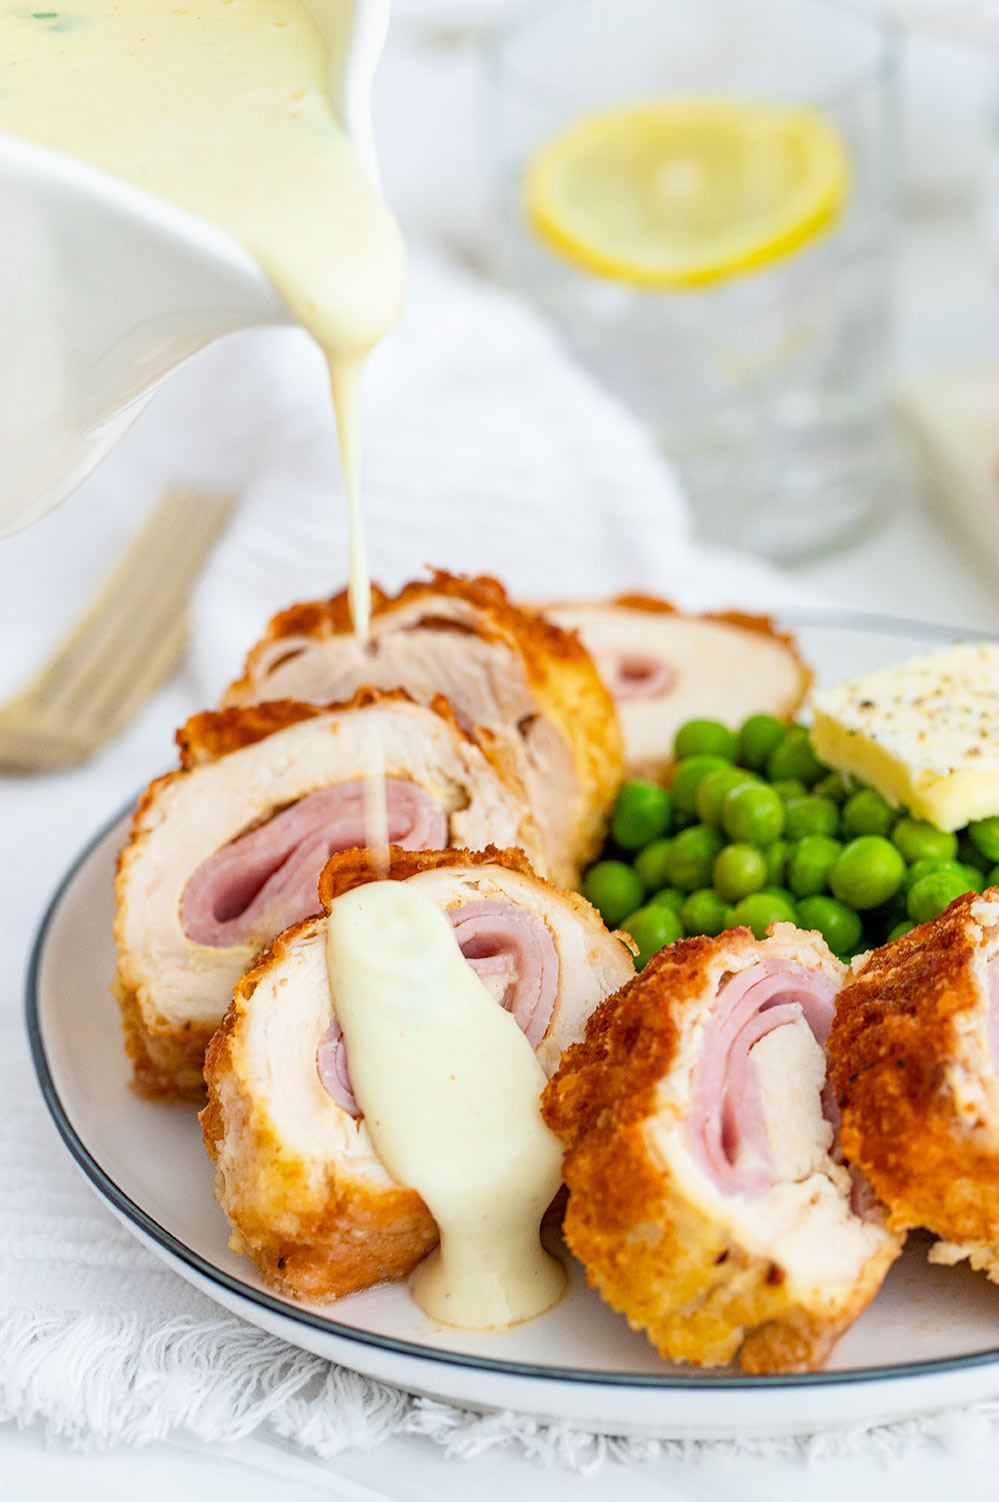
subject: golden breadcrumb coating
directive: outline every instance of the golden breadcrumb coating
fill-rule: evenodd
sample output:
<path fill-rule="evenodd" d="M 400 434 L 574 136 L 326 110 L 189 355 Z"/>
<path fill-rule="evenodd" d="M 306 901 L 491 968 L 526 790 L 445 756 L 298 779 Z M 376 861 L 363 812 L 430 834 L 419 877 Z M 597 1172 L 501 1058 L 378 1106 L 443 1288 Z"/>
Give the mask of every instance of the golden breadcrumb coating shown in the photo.
<path fill-rule="evenodd" d="M 857 960 L 841 995 L 829 1044 L 831 1075 L 842 1113 L 841 1141 L 847 1158 L 861 1168 L 890 1212 L 890 1224 L 898 1230 L 923 1226 L 949 1243 L 965 1245 L 975 1264 L 987 1266 L 999 1255 L 999 1089 L 989 1039 L 988 959 L 999 951 L 999 889 L 991 888 L 982 896 L 972 892 L 958 898 L 938 917 Z M 935 1260 L 955 1260 L 942 1247 Z"/>
<path fill-rule="evenodd" d="M 794 1288 L 778 1258 L 751 1251 L 691 1190 L 657 1148 L 657 1125 L 664 1109 L 660 1086 L 679 1061 L 684 1014 L 703 1005 L 706 969 L 722 959 L 724 974 L 735 973 L 767 957 L 776 940 L 756 941 L 748 929 L 735 929 L 715 938 L 696 937 L 678 942 L 656 955 L 636 978 L 600 1006 L 588 1023 L 584 1042 L 569 1048 L 543 1096 L 543 1117 L 565 1144 L 564 1176 L 570 1194 L 563 1228 L 567 1243 L 586 1268 L 590 1283 L 637 1329 L 644 1330 L 664 1358 L 704 1365 L 723 1365 L 737 1356 L 745 1372 L 792 1372 L 813 1370 L 824 1362 L 838 1338 L 869 1302 L 901 1244 L 886 1236 L 879 1251 L 866 1262 L 854 1287 L 830 1290 Z M 819 955 L 825 947 L 817 934 L 796 936 Z"/>
<path fill-rule="evenodd" d="M 613 800 L 623 775 L 623 743 L 613 700 L 577 634 L 562 629 L 538 613 L 512 604 L 500 582 L 488 576 L 467 578 L 436 570 L 428 581 L 409 582 L 394 598 L 373 585 L 371 619 L 375 637 L 380 623 L 426 600 L 429 612 L 418 619 L 419 628 L 463 633 L 508 647 L 512 661 L 521 663 L 532 708 L 512 730 L 529 746 L 542 721 L 565 747 L 578 786 L 568 827 L 557 831 L 564 848 L 562 858 L 550 853 L 556 875 L 567 885 L 573 885 L 579 869 L 599 852 Z M 267 678 L 285 661 L 301 653 L 303 639 L 321 641 L 348 635 L 352 629 L 346 590 L 327 601 L 300 603 L 278 614 L 246 658 L 243 676 L 229 687 L 222 703 L 231 704 L 266 698 Z M 464 612 L 460 620 L 439 612 L 442 602 L 460 604 Z M 273 655 L 274 643 L 289 639 L 288 659 Z M 543 762 L 552 756 L 539 738 L 534 755 Z"/>

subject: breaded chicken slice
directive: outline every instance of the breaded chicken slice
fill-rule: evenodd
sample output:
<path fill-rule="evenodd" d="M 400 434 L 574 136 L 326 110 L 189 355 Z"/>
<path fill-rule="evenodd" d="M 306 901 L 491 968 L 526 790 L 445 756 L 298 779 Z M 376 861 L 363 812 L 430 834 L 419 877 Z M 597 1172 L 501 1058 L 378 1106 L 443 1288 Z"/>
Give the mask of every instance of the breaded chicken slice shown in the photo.
<path fill-rule="evenodd" d="M 362 684 L 382 689 L 402 688 L 422 703 L 445 694 L 462 723 L 490 733 L 513 759 L 540 827 L 548 870 L 561 886 L 576 886 L 581 867 L 598 854 L 611 805 L 623 774 L 623 745 L 614 704 L 589 655 L 576 636 L 531 611 L 514 606 L 497 580 L 486 577 L 467 579 L 437 571 L 429 581 L 409 583 L 394 599 L 373 589 L 369 642 L 363 646 L 353 637 L 346 591 L 327 601 L 298 604 L 276 616 L 247 656 L 243 676 L 226 691 L 225 705 L 243 705 L 282 697 L 321 703 L 347 698 Z"/>
<path fill-rule="evenodd" d="M 631 593 L 608 601 L 556 603 L 542 607 L 547 616 L 568 630 L 577 631 L 614 698 L 624 736 L 628 776 L 663 778 L 672 766 L 675 732 L 688 718 L 715 718 L 734 729 L 753 713 L 768 712 L 789 720 L 802 704 L 813 677 L 789 633 L 777 629 L 769 618 L 736 612 L 702 615 L 683 613 L 661 598 Z"/>
<path fill-rule="evenodd" d="M 349 1059 L 337 1020 L 326 960 L 327 920 L 324 914 L 283 933 L 238 984 L 223 1026 L 208 1048 L 205 1070 L 210 1102 L 201 1117 L 207 1149 L 216 1163 L 216 1194 L 233 1227 L 232 1246 L 252 1257 L 269 1283 L 288 1295 L 320 1299 L 336 1297 L 378 1282 L 406 1277 L 439 1240 L 436 1225 L 418 1193 L 395 1182 L 378 1158 L 351 1088 Z M 630 953 L 581 896 L 559 891 L 534 874 L 521 852 L 406 852 L 393 849 L 388 879 L 410 882 L 450 918 L 459 947 L 488 990 L 510 1011 L 533 1047 L 544 1074 L 551 1076 L 568 1044 L 579 1040 L 595 1006 L 634 972 Z M 373 879 L 363 855 L 349 851 L 330 860 L 321 877 L 320 894 L 327 913 L 339 896 Z"/>
<path fill-rule="evenodd" d="M 655 956 L 636 978 L 597 1009 L 582 1044 L 570 1049 L 543 1096 L 544 1118 L 564 1143 L 568 1202 L 564 1236 L 602 1296 L 668 1358 L 715 1366 L 738 1358 L 745 1372 L 804 1372 L 823 1364 L 837 1338 L 867 1305 L 901 1247 L 876 1210 L 864 1216 L 854 1180 L 837 1153 L 835 1112 L 828 1098 L 824 1045 L 845 970 L 819 936 L 779 923 L 763 942 L 744 929 L 679 942 Z"/>
<path fill-rule="evenodd" d="M 890 1211 L 890 1225 L 901 1231 L 922 1226 L 942 1239 L 931 1248 L 930 1260 L 949 1264 L 964 1258 L 999 1281 L 999 888 L 990 888 L 981 897 L 972 891 L 956 899 L 940 916 L 856 961 L 842 994 L 829 1043 L 833 1083 L 842 1113 L 842 1144 L 849 1159 L 860 1167 Z"/>
<path fill-rule="evenodd" d="M 153 782 L 135 812 L 129 843 L 120 854 L 115 889 L 116 995 L 120 1004 L 136 1088 L 146 1095 L 202 1097 L 204 1048 L 224 1016 L 235 983 L 259 949 L 290 924 L 319 911 L 318 876 L 332 852 L 365 845 L 366 775 L 382 765 L 389 839 L 408 848 L 483 847 L 498 839 L 544 861 L 524 790 L 508 764 L 458 725 L 445 699 L 421 706 L 404 694 L 364 689 L 348 704 L 319 707 L 287 701 L 194 716 L 178 733 L 182 768 Z"/>

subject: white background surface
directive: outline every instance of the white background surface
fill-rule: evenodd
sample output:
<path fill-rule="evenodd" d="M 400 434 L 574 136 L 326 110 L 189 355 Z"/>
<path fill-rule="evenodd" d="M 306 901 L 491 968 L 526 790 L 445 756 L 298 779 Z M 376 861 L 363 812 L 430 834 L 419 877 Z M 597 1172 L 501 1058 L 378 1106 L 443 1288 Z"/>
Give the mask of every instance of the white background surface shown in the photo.
<path fill-rule="evenodd" d="M 443 1460 L 437 1447 L 420 1440 L 395 1439 L 367 1454 L 351 1454 L 323 1464 L 267 1442 L 245 1441 L 220 1454 L 180 1444 L 104 1454 L 80 1454 L 35 1430 L 0 1430 L 0 1500 L 72 1495 L 76 1502 L 138 1497 L 149 1502 L 186 1495 L 244 1502 L 285 1497 L 365 1499 L 483 1499 L 514 1494 L 523 1499 L 613 1499 L 775 1499 L 809 1496 L 810 1502 L 868 1501 L 888 1493 L 920 1502 L 952 1493 L 970 1502 L 995 1498 L 999 1489 L 999 1427 L 967 1426 L 956 1417 L 934 1441 L 904 1439 L 880 1456 L 867 1449 L 861 1457 L 747 1457 L 672 1458 L 625 1470 L 610 1458 L 589 1476 L 540 1470 L 530 1460 L 500 1451 L 462 1462 Z M 911 105 L 916 134 L 938 121 L 930 199 L 907 223 L 898 284 L 900 324 L 897 370 L 903 376 L 966 360 L 999 359 L 999 291 L 972 200 L 976 184 L 965 180 L 969 136 L 942 142 L 948 113 L 932 95 L 937 76 L 930 71 L 925 97 Z M 455 29 L 430 50 L 416 3 L 398 7 L 396 35 L 378 84 L 377 118 L 387 187 L 407 227 L 459 240 L 475 216 L 475 163 L 469 136 L 448 124 L 468 102 L 472 70 L 460 38 L 466 11 L 455 0 Z M 909 501 L 880 533 L 846 553 L 796 572 L 828 602 L 999 631 L 999 567 L 954 535 L 915 483 Z M 962 64 L 959 54 L 947 67 L 988 93 L 992 72 L 978 59 Z M 959 189 L 951 198 L 936 191 L 946 173 L 948 147 Z M 961 116 L 969 132 L 979 131 L 984 107 Z M 988 161 L 987 141 L 977 136 L 975 161 Z"/>

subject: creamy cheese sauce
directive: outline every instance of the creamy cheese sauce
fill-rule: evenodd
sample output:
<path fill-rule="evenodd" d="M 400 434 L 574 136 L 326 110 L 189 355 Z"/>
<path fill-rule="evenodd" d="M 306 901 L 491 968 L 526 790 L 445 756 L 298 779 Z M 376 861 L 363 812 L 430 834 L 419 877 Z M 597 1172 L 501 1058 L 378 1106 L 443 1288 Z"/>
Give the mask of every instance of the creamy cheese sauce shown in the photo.
<path fill-rule="evenodd" d="M 353 0 L 198 0 L 182 8 L 169 0 L 73 0 L 50 9 L 0 0 L 0 128 L 93 163 L 216 224 L 243 244 L 259 263 L 300 323 L 316 338 L 329 363 L 350 512 L 352 606 L 357 634 L 366 637 L 370 594 L 360 516 L 360 376 L 365 356 L 396 319 L 402 296 L 404 259 L 401 236 L 385 203 L 367 179 L 329 101 L 330 78 L 342 64 L 335 41 L 347 35 Z"/>
<path fill-rule="evenodd" d="M 565 1271 L 540 1247 L 539 1221 L 561 1183 L 562 1148 L 541 1119 L 539 1100 L 546 1076 L 514 1018 L 496 1003 L 462 956 L 450 923 L 430 899 L 407 883 L 381 882 L 360 887 L 334 900 L 328 922 L 327 966 L 338 1019 L 345 1036 L 353 1088 L 378 1155 L 395 1180 L 419 1192 L 438 1224 L 441 1246 L 420 1264 L 411 1280 L 411 1293 L 423 1312 L 444 1323 L 477 1329 L 506 1326 L 541 1314 L 557 1301 L 565 1287 Z"/>

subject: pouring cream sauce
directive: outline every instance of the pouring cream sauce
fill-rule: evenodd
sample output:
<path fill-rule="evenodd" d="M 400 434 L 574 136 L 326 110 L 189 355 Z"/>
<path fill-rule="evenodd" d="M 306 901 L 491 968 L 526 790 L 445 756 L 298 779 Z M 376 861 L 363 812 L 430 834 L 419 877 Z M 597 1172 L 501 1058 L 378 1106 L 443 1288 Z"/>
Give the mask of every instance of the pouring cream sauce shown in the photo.
<path fill-rule="evenodd" d="M 491 995 L 464 958 L 448 920 L 428 897 L 407 883 L 387 881 L 361 886 L 334 900 L 328 921 L 327 962 L 338 1019 L 346 1040 L 352 1085 L 378 1155 L 394 1178 L 418 1191 L 439 1225 L 441 1245 L 418 1266 L 409 1284 L 415 1301 L 429 1316 L 448 1324 L 478 1329 L 505 1326 L 541 1315 L 559 1299 L 565 1286 L 564 1270 L 540 1245 L 540 1220 L 561 1182 L 562 1147 L 541 1119 L 539 1099 L 546 1077 L 518 1023 Z"/>
<path fill-rule="evenodd" d="M 328 359 L 350 512 L 350 592 L 355 631 L 367 635 L 370 592 L 360 512 L 360 376 L 365 356 L 397 318 L 403 290 L 404 256 L 401 237 L 391 213 L 363 171 L 329 101 L 330 79 L 344 63 L 335 41 L 349 34 L 354 0 L 195 0 L 183 7 L 165 0 L 76 0 L 51 10 L 0 0 L 0 128 L 97 165 L 214 223 L 237 239 L 257 260 L 297 319 L 316 339 Z"/>

